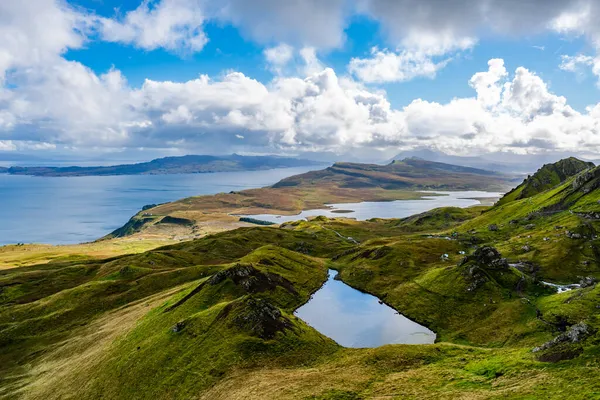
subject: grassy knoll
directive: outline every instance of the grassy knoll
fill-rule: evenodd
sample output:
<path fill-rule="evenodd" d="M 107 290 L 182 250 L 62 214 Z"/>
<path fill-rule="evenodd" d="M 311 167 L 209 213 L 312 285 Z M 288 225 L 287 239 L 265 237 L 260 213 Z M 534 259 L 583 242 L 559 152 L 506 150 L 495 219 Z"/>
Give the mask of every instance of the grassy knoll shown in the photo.
<path fill-rule="evenodd" d="M 593 280 L 600 278 L 600 257 L 596 232 L 600 225 L 600 171 L 589 168 L 566 178 L 558 185 L 525 198 L 506 201 L 492 207 L 444 208 L 403 219 L 361 221 L 322 217 L 270 227 L 245 227 L 147 251 L 107 259 L 61 260 L 0 271 L 0 397 L 11 399 L 164 399 L 365 399 L 369 398 L 464 399 L 524 398 L 583 399 L 600 398 L 600 288 Z M 372 349 L 345 349 L 292 315 L 325 282 L 328 268 L 337 269 L 343 282 L 377 296 L 408 317 L 433 329 L 439 335 L 435 345 L 390 345 Z M 581 288 L 560 294 L 540 281 L 583 284 Z"/>

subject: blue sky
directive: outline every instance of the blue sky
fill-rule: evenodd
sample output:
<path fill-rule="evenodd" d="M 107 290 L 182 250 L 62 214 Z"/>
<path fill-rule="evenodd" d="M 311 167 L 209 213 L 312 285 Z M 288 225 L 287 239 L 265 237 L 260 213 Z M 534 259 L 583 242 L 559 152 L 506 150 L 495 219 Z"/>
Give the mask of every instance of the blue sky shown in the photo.
<path fill-rule="evenodd" d="M 462 0 L 443 5 L 433 0 L 342 0 L 320 1 L 228 0 L 126 0 L 32 0 L 26 4 L 0 4 L 0 33 L 14 39 L 0 45 L 0 107 L 0 153 L 5 152 L 45 152 L 89 154 L 136 153 L 140 156 L 194 152 L 231 152 L 294 154 L 385 155 L 413 148 L 428 147 L 454 154 L 482 154 L 490 152 L 538 153 L 552 151 L 597 153 L 600 148 L 598 93 L 600 30 L 595 24 L 600 7 L 592 0 L 511 2 Z M 38 28 L 31 30 L 23 21 L 35 21 Z"/>

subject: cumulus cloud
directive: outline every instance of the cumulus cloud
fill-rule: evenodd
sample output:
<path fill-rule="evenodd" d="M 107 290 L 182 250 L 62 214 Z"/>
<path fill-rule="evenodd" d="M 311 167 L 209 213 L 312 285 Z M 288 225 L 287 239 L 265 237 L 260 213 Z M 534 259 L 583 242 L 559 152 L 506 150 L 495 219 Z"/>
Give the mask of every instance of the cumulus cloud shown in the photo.
<path fill-rule="evenodd" d="M 521 66 L 509 75 L 502 59 L 492 59 L 487 70 L 475 74 L 468 83 L 475 91 L 474 97 L 458 98 L 444 104 L 417 99 L 402 109 L 393 109 L 383 93 L 370 91 L 350 79 L 338 77 L 332 69 L 327 68 L 304 79 L 293 77 L 276 77 L 268 86 L 239 72 L 230 72 L 217 81 L 203 75 L 194 80 L 177 82 L 147 80 L 140 88 L 131 88 L 117 69 L 98 76 L 78 63 L 66 61 L 43 74 L 32 77 L 25 74 L 20 89 L 11 91 L 3 108 L 13 115 L 11 125 L 0 129 L 0 141 L 22 140 L 79 146 L 130 147 L 155 147 L 176 146 L 188 148 L 238 143 L 249 149 L 269 149 L 273 151 L 348 151 L 358 148 L 373 148 L 434 146 L 453 153 L 474 153 L 492 151 L 521 151 L 536 152 L 545 149 L 576 151 L 584 144 L 589 151 L 600 151 L 600 105 L 579 113 L 569 106 L 565 98 L 551 93 L 543 79 Z"/>
<path fill-rule="evenodd" d="M 63 53 L 70 49 L 80 48 L 86 41 L 88 31 L 93 23 L 89 17 L 76 11 L 65 3 L 52 0 L 30 0 L 26 1 L 0 1 L 0 8 L 0 70 L 0 84 L 4 81 L 7 71 L 17 68 L 21 68 L 44 63 L 52 63 L 57 61 Z"/>
<path fill-rule="evenodd" d="M 203 31 L 203 24 L 205 20 L 205 16 L 201 2 L 194 0 L 162 0 L 158 3 L 144 0 L 138 8 L 127 13 L 121 18 L 99 18 L 100 31 L 103 39 L 107 41 L 131 44 L 146 50 L 161 48 L 177 52 L 196 52 L 202 49 L 208 40 Z"/>
<path fill-rule="evenodd" d="M 380 20 L 393 50 L 374 50 L 370 57 L 353 59 L 349 67 L 354 76 L 365 82 L 403 81 L 419 76 L 432 77 L 453 57 L 475 45 L 482 24 L 505 34 L 550 29 L 567 34 L 585 35 L 595 44 L 599 29 L 594 24 L 597 8 L 592 1 L 455 1 L 452 10 L 436 1 L 396 0 L 332 1 L 242 1 L 166 0 L 145 2 L 130 12 L 111 18 L 93 16 L 57 0 L 30 0 L 26 2 L 0 2 L 0 32 L 5 39 L 0 44 L 0 148 L 10 150 L 60 145 L 81 148 L 166 147 L 195 148 L 238 145 L 252 150 L 289 151 L 343 151 L 359 148 L 434 146 L 454 154 L 500 150 L 537 152 L 546 149 L 576 151 L 584 147 L 590 151 L 600 151 L 600 104 L 579 112 L 572 109 L 565 98 L 554 94 L 537 74 L 521 66 L 509 73 L 502 59 L 491 59 L 486 70 L 474 74 L 467 83 L 475 91 L 471 97 L 457 98 L 445 104 L 417 99 L 402 109 L 392 108 L 384 92 L 375 91 L 322 65 L 317 55 L 320 50 L 343 45 L 348 13 L 362 12 Z M 286 43 L 264 51 L 268 63 L 281 71 L 292 65 L 296 73 L 279 73 L 267 84 L 235 71 L 214 80 L 205 75 L 185 82 L 147 80 L 139 87 L 131 87 L 121 72 L 115 68 L 100 75 L 79 62 L 66 60 L 62 54 L 95 38 L 131 44 L 144 49 L 162 48 L 176 52 L 198 52 L 208 39 L 202 30 L 207 21 L 216 19 L 234 24 L 248 37 L 263 43 Z M 569 71 L 578 67 L 597 68 L 596 56 L 565 56 L 562 68 Z"/>
<path fill-rule="evenodd" d="M 598 85 L 600 88 L 600 55 L 594 57 L 587 55 L 583 54 L 579 54 L 574 56 L 564 55 L 561 56 L 562 63 L 559 66 L 560 69 L 574 73 L 580 78 L 585 76 L 587 70 L 590 70 L 594 75 L 598 77 Z"/>
<path fill-rule="evenodd" d="M 348 66 L 348 71 L 363 82 L 372 83 L 399 82 L 411 80 L 418 77 L 435 78 L 438 71 L 446 66 L 452 59 L 448 57 L 438 60 L 434 59 L 434 55 L 418 50 L 402 50 L 398 52 L 394 52 L 387 50 L 381 50 L 376 47 L 372 49 L 370 58 L 352 58 Z"/>
<path fill-rule="evenodd" d="M 264 52 L 265 58 L 269 64 L 273 72 L 277 74 L 281 74 L 283 69 L 293 59 L 294 55 L 294 48 L 288 44 L 282 43 L 277 46 L 268 48 Z"/>

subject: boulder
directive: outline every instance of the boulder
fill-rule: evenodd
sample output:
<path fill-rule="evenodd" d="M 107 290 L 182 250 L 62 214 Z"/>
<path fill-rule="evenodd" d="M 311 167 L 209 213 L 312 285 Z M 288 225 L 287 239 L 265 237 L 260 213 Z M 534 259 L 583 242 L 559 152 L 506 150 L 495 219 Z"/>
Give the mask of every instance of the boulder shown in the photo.
<path fill-rule="evenodd" d="M 595 285 L 597 281 L 595 277 L 583 277 L 582 279 L 581 277 L 579 284 L 581 288 L 590 287 Z"/>
<path fill-rule="evenodd" d="M 534 348 L 532 351 L 533 353 L 547 350 L 552 348 L 562 343 L 578 343 L 582 341 L 593 333 L 593 329 L 589 325 L 584 322 L 581 322 L 572 326 L 565 332 L 559 335 L 553 339 L 547 342 L 540 346 Z"/>

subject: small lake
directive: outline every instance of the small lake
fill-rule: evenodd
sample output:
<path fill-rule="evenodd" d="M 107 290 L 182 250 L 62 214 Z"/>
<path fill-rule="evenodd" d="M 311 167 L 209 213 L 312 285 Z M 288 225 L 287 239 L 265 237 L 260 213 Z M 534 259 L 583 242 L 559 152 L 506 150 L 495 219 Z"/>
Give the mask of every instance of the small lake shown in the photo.
<path fill-rule="evenodd" d="M 403 218 L 441 207 L 459 207 L 463 208 L 482 204 L 479 199 L 500 198 L 503 193 L 478 191 L 459 191 L 453 192 L 447 191 L 435 192 L 424 192 L 432 195 L 425 195 L 419 200 L 399 200 L 395 201 L 328 204 L 328 209 L 305 210 L 298 214 L 285 216 L 269 214 L 248 215 L 252 218 L 277 223 L 290 222 L 317 216 L 353 218 L 359 220 L 365 220 L 373 218 Z"/>
<path fill-rule="evenodd" d="M 376 347 L 388 344 L 433 344 L 437 335 L 427 328 L 405 317 L 387 305 L 380 303 L 376 297 L 361 292 L 334 278 L 337 272 L 329 269 L 329 276 L 327 282 L 312 297 L 307 303 L 295 311 L 295 315 L 320 332 L 345 347 L 360 348 Z"/>

